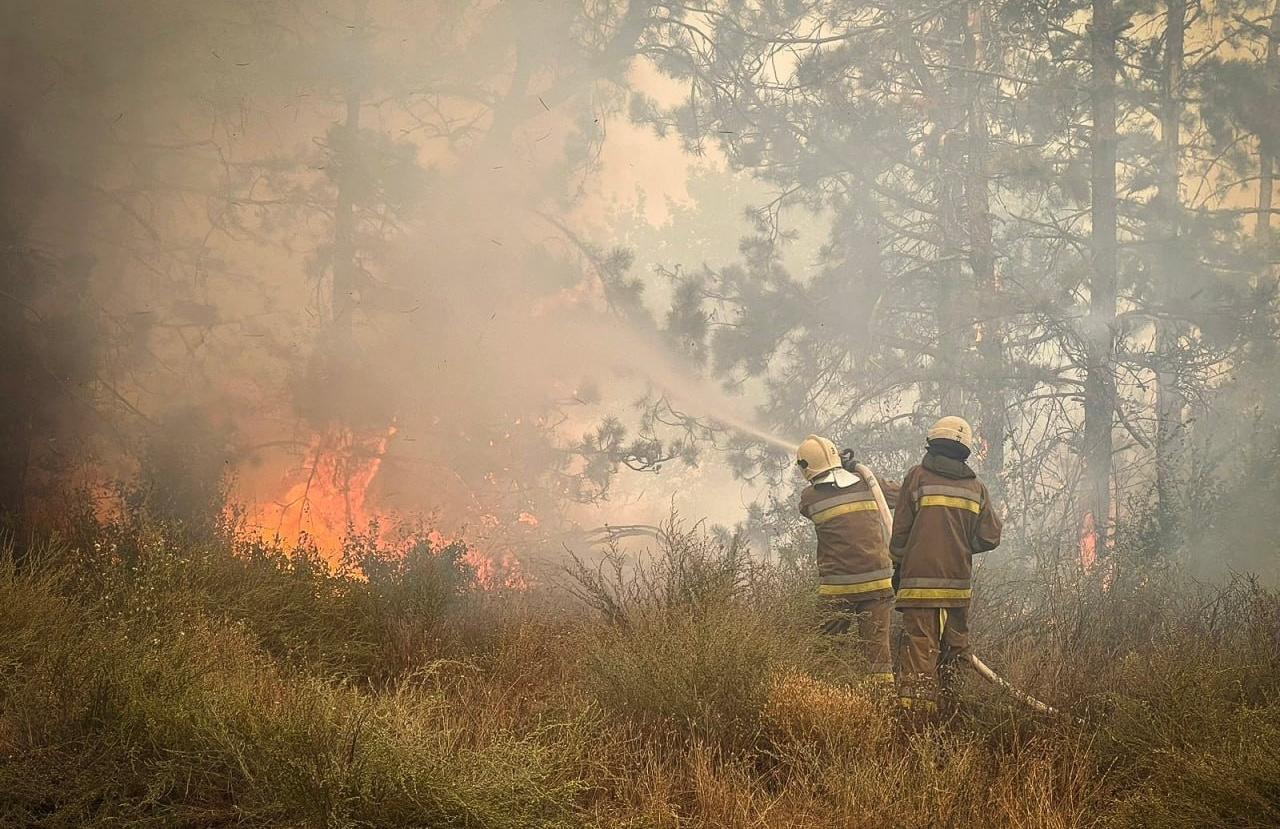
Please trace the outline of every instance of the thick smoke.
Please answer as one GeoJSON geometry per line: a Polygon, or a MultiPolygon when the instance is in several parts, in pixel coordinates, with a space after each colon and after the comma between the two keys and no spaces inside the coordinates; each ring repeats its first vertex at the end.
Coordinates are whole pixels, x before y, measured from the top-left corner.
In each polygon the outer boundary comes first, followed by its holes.
{"type": "Polygon", "coordinates": [[[732,525],[773,494],[776,523],[791,521],[787,450],[809,430],[826,431],[894,478],[919,450],[922,427],[942,411],[968,414],[985,440],[975,459],[1011,511],[1009,551],[1024,555],[1046,536],[1075,547],[1085,489],[1094,509],[1133,530],[1152,557],[1211,543],[1185,515],[1211,514],[1241,567],[1264,568],[1275,548],[1246,516],[1275,489],[1274,211],[1262,181],[1274,185],[1270,88],[1256,84],[1266,34],[1214,7],[1185,21],[1194,53],[1167,67],[1160,15],[1120,31],[1120,93],[1114,274],[1100,278],[1092,217],[1096,141],[1086,20],[1068,4],[1048,4],[1028,27],[989,6],[985,22],[944,5],[904,18],[893,4],[812,5],[708,10],[640,3],[189,0],[23,1],[5,5],[0,220],[5,256],[0,291],[0,511],[37,525],[57,522],[71,504],[103,515],[127,506],[199,531],[225,505],[246,533],[342,532],[346,519],[419,520],[497,551],[561,548],[578,530],[607,522],[654,524],[672,509],[732,525]],[[929,73],[900,60],[910,43],[929,73]],[[1181,95],[1161,84],[1181,70],[1181,95]],[[1214,25],[1233,35],[1204,40],[1214,25]]]}
{"type": "MultiPolygon", "coordinates": [[[[367,503],[392,516],[424,516],[440,529],[498,543],[555,539],[576,523],[603,523],[605,511],[565,513],[575,503],[632,502],[651,482],[614,481],[619,468],[657,468],[664,451],[653,435],[641,441],[633,401],[663,393],[692,417],[748,429],[751,405],[719,393],[667,348],[636,291],[629,254],[587,243],[572,224],[601,211],[598,154],[609,124],[624,120],[620,88],[636,38],[625,19],[538,4],[475,5],[353,2],[332,7],[223,0],[214,3],[26,4],[11,5],[5,101],[5,230],[11,255],[6,313],[5,419],[6,451],[31,456],[7,461],[6,510],[17,510],[31,470],[47,468],[48,484],[106,492],[109,481],[143,479],[139,495],[162,514],[205,509],[222,494],[247,506],[247,523],[265,532],[306,526],[296,482],[325,475],[368,477],[367,503]],[[89,460],[74,471],[62,453],[89,460]],[[319,471],[321,455],[343,456],[319,471]]],[[[652,492],[632,519],[656,522],[673,502],[652,492]]]]}

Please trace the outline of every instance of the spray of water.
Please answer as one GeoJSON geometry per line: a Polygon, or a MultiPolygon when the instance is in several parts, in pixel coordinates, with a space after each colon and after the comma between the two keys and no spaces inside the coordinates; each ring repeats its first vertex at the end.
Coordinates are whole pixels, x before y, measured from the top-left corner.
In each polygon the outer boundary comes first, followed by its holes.
{"type": "Polygon", "coordinates": [[[789,453],[794,453],[798,446],[798,440],[778,435],[758,425],[745,411],[745,402],[722,391],[718,385],[696,376],[676,360],[666,348],[633,331],[609,331],[609,340],[619,346],[626,359],[617,368],[639,374],[664,391],[678,405],[722,425],[789,453]]]}
{"type": "Polygon", "coordinates": [[[790,453],[794,453],[798,447],[798,443],[768,432],[728,412],[710,410],[707,416],[726,426],[790,453]]]}

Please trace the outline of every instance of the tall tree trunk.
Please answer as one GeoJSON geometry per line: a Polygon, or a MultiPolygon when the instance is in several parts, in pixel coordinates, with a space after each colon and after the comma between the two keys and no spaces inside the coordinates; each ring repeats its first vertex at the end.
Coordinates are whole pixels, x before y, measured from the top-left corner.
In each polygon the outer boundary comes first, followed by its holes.
{"type": "Polygon", "coordinates": [[[1085,512],[1092,514],[1097,534],[1097,550],[1100,554],[1108,547],[1111,503],[1110,491],[1115,397],[1114,358],[1114,331],[1117,303],[1117,212],[1116,179],[1117,144],[1116,119],[1117,30],[1113,0],[1092,0],[1091,48],[1093,129],[1091,139],[1091,208],[1092,266],[1089,313],[1086,328],[1086,354],[1084,452],[1086,480],[1085,512]]]}
{"type": "MultiPolygon", "coordinates": [[[[331,271],[330,328],[321,334],[332,357],[331,367],[345,366],[342,377],[359,370],[354,338],[354,315],[360,288],[360,270],[357,239],[358,222],[356,197],[362,171],[360,135],[363,94],[362,73],[366,66],[368,28],[368,0],[354,0],[354,12],[348,51],[349,71],[344,90],[344,119],[338,132],[340,142],[335,160],[338,165],[336,185],[331,271]]],[[[347,462],[355,441],[355,425],[350,418],[339,417],[336,445],[328,449],[345,457],[335,470],[335,483],[343,494],[345,518],[348,523],[354,520],[350,496],[352,464],[347,462]]]]}
{"type": "MultiPolygon", "coordinates": [[[[964,188],[969,245],[969,260],[981,309],[995,312],[984,317],[981,310],[977,315],[977,335],[983,382],[978,394],[980,407],[978,430],[987,447],[986,469],[991,473],[990,481],[998,496],[1002,496],[1005,440],[1005,406],[1003,338],[1004,332],[999,316],[1001,287],[996,272],[989,195],[990,180],[987,165],[989,137],[982,91],[982,76],[976,71],[969,74],[970,86],[967,119],[967,149],[964,188]]],[[[968,2],[965,37],[966,66],[981,71],[985,62],[985,15],[981,0],[968,2]]]]}
{"type": "MultiPolygon", "coordinates": [[[[1161,89],[1161,134],[1159,198],[1159,260],[1165,285],[1164,296],[1174,295],[1178,284],[1177,271],[1183,265],[1179,251],[1180,217],[1180,160],[1181,74],[1184,55],[1186,0],[1168,0],[1166,7],[1165,53],[1161,89]]],[[[1180,325],[1172,319],[1157,319],[1155,348],[1157,385],[1156,472],[1157,514],[1161,540],[1171,542],[1175,528],[1177,511],[1174,502],[1173,482],[1176,477],[1178,447],[1181,442],[1186,401],[1179,388],[1176,364],[1180,325]]]]}
{"type": "Polygon", "coordinates": [[[349,346],[352,333],[352,320],[357,291],[359,270],[356,249],[356,213],[353,195],[359,170],[359,138],[361,107],[361,94],[352,81],[345,94],[345,117],[341,129],[340,168],[337,181],[332,262],[331,335],[341,341],[341,347],[349,346]]]}
{"type": "Polygon", "coordinates": [[[347,356],[352,343],[353,316],[359,290],[360,274],[357,247],[357,220],[355,196],[363,172],[361,168],[360,136],[364,81],[362,76],[367,67],[369,27],[368,0],[353,0],[353,19],[346,57],[349,69],[344,92],[345,115],[339,131],[340,141],[336,161],[339,167],[336,185],[333,252],[332,256],[331,335],[339,356],[347,356]]]}
{"type": "MultiPolygon", "coordinates": [[[[936,150],[930,153],[935,173],[936,231],[937,260],[934,264],[934,322],[937,330],[936,355],[932,365],[932,394],[942,415],[963,415],[967,400],[964,356],[970,347],[973,315],[969,307],[971,297],[964,280],[963,265],[967,240],[964,223],[964,121],[965,117],[964,100],[935,76],[916,39],[917,34],[907,19],[899,19],[899,45],[923,92],[929,119],[938,138],[936,150]]],[[[963,8],[949,10],[946,24],[949,35],[956,37],[964,31],[963,8]]]]}
{"type": "MultiPolygon", "coordinates": [[[[1259,135],[1260,182],[1256,231],[1258,240],[1265,246],[1269,246],[1271,239],[1271,214],[1274,190],[1276,158],[1279,153],[1276,144],[1280,136],[1259,135]]],[[[1280,101],[1280,0],[1276,0],[1270,20],[1266,58],[1266,70],[1268,81],[1268,91],[1272,101],[1280,101]]]]}
{"type": "Polygon", "coordinates": [[[938,358],[935,362],[938,387],[937,395],[940,415],[964,415],[968,397],[965,393],[970,372],[966,368],[965,356],[971,345],[972,315],[970,311],[970,294],[963,270],[965,254],[963,152],[963,134],[949,131],[943,134],[939,157],[939,266],[937,270],[937,283],[935,316],[938,329],[938,358]]]}

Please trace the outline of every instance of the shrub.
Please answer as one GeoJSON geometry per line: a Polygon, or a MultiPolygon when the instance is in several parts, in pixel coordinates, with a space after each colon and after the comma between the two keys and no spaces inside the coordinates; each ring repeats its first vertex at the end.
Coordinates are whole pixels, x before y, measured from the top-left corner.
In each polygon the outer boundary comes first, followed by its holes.
{"type": "Polygon", "coordinates": [[[391,547],[378,540],[377,527],[364,535],[353,533],[346,539],[341,566],[332,568],[313,547],[301,546],[291,550],[259,539],[221,536],[192,541],[183,527],[176,531],[133,514],[105,523],[81,523],[73,543],[58,545],[50,555],[58,560],[44,563],[64,570],[63,591],[93,604],[108,618],[160,622],[180,618],[218,618],[241,628],[268,654],[286,664],[330,676],[382,685],[458,648],[449,620],[466,613],[474,591],[474,574],[463,559],[467,547],[454,543],[438,549],[421,533],[391,547]]]}
{"type": "Polygon", "coordinates": [[[661,731],[669,730],[731,748],[749,747],[754,741],[768,695],[768,680],[776,666],[797,658],[788,639],[758,616],[738,608],[725,607],[693,616],[660,616],[603,635],[586,659],[588,689],[602,709],[617,717],[661,731]]]}
{"type": "Polygon", "coordinates": [[[818,665],[822,645],[817,636],[813,608],[794,595],[766,569],[748,559],[734,541],[726,544],[698,528],[684,530],[674,518],[663,530],[657,552],[631,565],[614,549],[594,571],[576,559],[570,570],[573,593],[601,613],[607,623],[588,647],[585,683],[596,704],[613,717],[646,728],[650,733],[678,735],[737,752],[751,747],[758,737],[772,673],[787,665],[818,665]]]}

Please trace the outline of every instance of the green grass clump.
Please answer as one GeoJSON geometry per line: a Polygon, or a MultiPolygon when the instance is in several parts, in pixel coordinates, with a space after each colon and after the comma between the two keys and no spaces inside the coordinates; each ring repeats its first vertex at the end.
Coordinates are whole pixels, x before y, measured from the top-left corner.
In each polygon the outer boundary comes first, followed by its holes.
{"type": "Polygon", "coordinates": [[[603,635],[587,657],[587,686],[598,705],[614,717],[661,731],[669,731],[731,747],[749,747],[758,733],[767,699],[768,684],[775,671],[795,660],[786,638],[767,628],[768,621],[737,607],[710,610],[697,616],[664,616],[643,620],[630,627],[603,635]]]}
{"type": "Polygon", "coordinates": [[[569,570],[573,592],[601,613],[601,625],[588,647],[584,683],[596,704],[616,721],[640,727],[655,735],[672,735],[704,742],[725,750],[749,750],[759,738],[772,677],[792,667],[822,668],[822,642],[815,637],[816,606],[777,573],[752,562],[734,542],[725,543],[699,530],[685,531],[674,521],[664,528],[661,554],[631,565],[612,550],[593,568],[576,559],[569,570]]]}

